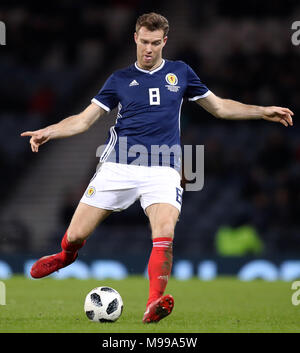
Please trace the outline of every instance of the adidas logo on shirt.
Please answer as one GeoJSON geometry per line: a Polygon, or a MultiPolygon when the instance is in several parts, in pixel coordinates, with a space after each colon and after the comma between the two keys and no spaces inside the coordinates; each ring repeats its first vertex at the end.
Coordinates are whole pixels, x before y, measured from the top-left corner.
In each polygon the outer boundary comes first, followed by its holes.
{"type": "Polygon", "coordinates": [[[134,86],[136,86],[140,84],[135,80],[133,80],[129,85],[129,87],[134,86]]]}

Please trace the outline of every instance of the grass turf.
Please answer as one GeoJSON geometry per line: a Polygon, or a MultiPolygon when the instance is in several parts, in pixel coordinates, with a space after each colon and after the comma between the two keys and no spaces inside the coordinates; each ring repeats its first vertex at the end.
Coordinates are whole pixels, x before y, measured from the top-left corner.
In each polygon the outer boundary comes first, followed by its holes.
{"type": "Polygon", "coordinates": [[[195,279],[184,281],[170,279],[166,292],[174,295],[175,305],[172,314],[156,324],[145,325],[141,322],[145,307],[148,290],[148,281],[142,277],[129,277],[124,280],[79,280],[75,279],[57,280],[49,278],[40,280],[33,280],[18,276],[3,281],[6,286],[6,306],[0,306],[0,332],[11,332],[15,333],[26,332],[38,332],[51,333],[62,332],[133,333],[156,333],[247,332],[300,332],[300,318],[299,313],[300,307],[292,305],[291,298],[293,293],[290,282],[268,282],[260,281],[242,282],[232,278],[219,278],[215,280],[206,282],[195,279]],[[86,294],[96,286],[110,286],[118,290],[122,296],[124,303],[124,310],[120,319],[114,323],[95,323],[88,320],[83,310],[83,305],[86,294]]]}

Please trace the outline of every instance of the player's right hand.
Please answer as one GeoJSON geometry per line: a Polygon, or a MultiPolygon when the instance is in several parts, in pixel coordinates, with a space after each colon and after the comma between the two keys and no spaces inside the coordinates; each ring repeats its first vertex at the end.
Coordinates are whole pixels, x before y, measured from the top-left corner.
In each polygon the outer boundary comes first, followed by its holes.
{"type": "Polygon", "coordinates": [[[50,134],[47,129],[48,128],[43,128],[45,129],[42,129],[34,131],[27,131],[20,134],[22,137],[27,136],[31,136],[30,142],[31,148],[33,152],[38,152],[39,146],[40,146],[45,143],[50,139],[50,134]]]}

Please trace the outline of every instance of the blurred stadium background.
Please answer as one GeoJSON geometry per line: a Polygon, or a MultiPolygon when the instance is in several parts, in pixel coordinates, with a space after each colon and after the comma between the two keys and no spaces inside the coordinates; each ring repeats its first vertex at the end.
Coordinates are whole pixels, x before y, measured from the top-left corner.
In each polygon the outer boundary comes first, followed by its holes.
{"type": "MultiPolygon", "coordinates": [[[[46,6],[41,2],[26,1],[26,5],[13,1],[2,0],[0,6],[0,20],[6,24],[6,45],[0,46],[0,162],[1,166],[0,213],[0,259],[3,277],[8,264],[14,272],[23,266],[24,258],[33,258],[59,251],[60,242],[77,204],[97,166],[96,149],[105,142],[109,127],[114,124],[115,111],[106,116],[86,133],[68,139],[52,141],[41,147],[39,154],[33,154],[26,139],[19,136],[21,132],[41,128],[83,110],[113,71],[135,62],[134,28],[136,17],[145,12],[155,11],[164,14],[170,22],[169,40],[164,52],[164,57],[171,60],[178,59],[188,62],[215,94],[250,104],[287,106],[295,113],[294,126],[289,128],[263,121],[237,122],[217,120],[193,103],[184,104],[182,111],[182,144],[205,145],[205,183],[202,191],[185,193],[182,213],[176,229],[174,249],[176,259],[181,261],[180,274],[187,277],[192,266],[206,260],[208,275],[214,274],[214,265],[221,264],[216,273],[233,272],[246,260],[267,259],[269,267],[293,259],[294,270],[300,276],[300,256],[300,139],[298,119],[300,112],[300,95],[299,78],[300,46],[294,46],[291,41],[291,24],[300,18],[300,6],[297,0],[275,1],[259,1],[247,0],[230,7],[230,2],[223,0],[205,2],[172,0],[166,1],[71,1],[48,2],[46,6]]],[[[123,259],[131,271],[146,266],[151,244],[149,227],[141,206],[137,203],[124,212],[112,215],[96,230],[81,253],[80,259],[87,262],[91,259],[123,259]],[[140,261],[136,268],[133,261],[140,261]]]]}

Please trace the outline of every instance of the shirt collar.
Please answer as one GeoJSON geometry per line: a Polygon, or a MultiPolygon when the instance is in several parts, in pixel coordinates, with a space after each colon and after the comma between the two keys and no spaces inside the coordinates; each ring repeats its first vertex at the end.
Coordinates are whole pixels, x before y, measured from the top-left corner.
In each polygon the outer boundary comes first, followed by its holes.
{"type": "Polygon", "coordinates": [[[136,69],[142,72],[152,74],[158,71],[163,68],[164,64],[165,64],[165,60],[163,59],[162,58],[162,62],[156,69],[152,70],[148,70],[142,69],[139,67],[138,66],[136,61],[135,64],[134,63],[136,69]]]}

